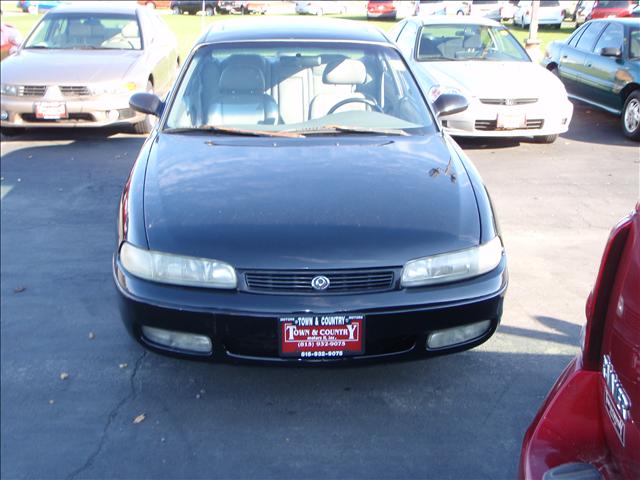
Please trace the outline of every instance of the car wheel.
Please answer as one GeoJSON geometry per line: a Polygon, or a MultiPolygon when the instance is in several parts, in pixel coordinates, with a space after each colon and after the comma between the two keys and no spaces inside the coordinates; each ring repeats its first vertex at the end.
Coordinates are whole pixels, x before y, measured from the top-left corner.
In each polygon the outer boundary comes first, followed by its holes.
{"type": "Polygon", "coordinates": [[[535,136],[533,137],[535,143],[548,144],[554,143],[557,140],[558,136],[557,134],[551,134],[553,135],[535,136]]]}
{"type": "MultiPolygon", "coordinates": [[[[135,133],[140,134],[149,134],[157,122],[157,117],[150,115],[146,115],[144,120],[135,124],[134,123],[134,127],[135,133]]],[[[147,82],[146,93],[154,93],[154,88],[152,83],[149,81],[147,82]]]]}
{"type": "Polygon", "coordinates": [[[176,6],[174,6],[172,10],[172,13],[175,15],[181,15],[182,13],[180,7],[176,6]]]}
{"type": "Polygon", "coordinates": [[[156,6],[154,2],[146,2],[145,6],[148,8],[152,9],[152,10],[156,8],[156,6]]]}
{"type": "Polygon", "coordinates": [[[457,16],[463,16],[464,14],[465,13],[461,10],[458,10],[456,13],[457,16]]]}
{"type": "Polygon", "coordinates": [[[640,90],[635,90],[626,99],[622,113],[622,119],[621,117],[623,131],[626,136],[634,140],[640,140],[640,90]]]}
{"type": "Polygon", "coordinates": [[[205,9],[205,15],[208,16],[212,16],[216,14],[215,8],[211,6],[207,6],[205,9]]]}

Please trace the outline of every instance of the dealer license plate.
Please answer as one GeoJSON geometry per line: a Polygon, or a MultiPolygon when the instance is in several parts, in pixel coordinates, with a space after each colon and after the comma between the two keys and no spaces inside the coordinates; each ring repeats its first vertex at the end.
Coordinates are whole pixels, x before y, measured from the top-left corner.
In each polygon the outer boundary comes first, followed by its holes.
{"type": "Polygon", "coordinates": [[[35,104],[35,112],[36,118],[43,119],[61,119],[69,117],[68,116],[65,102],[43,102],[35,104]]]}
{"type": "Polygon", "coordinates": [[[507,130],[525,128],[526,126],[526,117],[524,114],[510,113],[502,113],[498,114],[497,121],[497,129],[505,129],[507,130]]]}
{"type": "Polygon", "coordinates": [[[302,316],[280,317],[278,327],[280,355],[284,357],[311,358],[335,358],[358,355],[364,353],[364,315],[306,315],[302,316]]]}

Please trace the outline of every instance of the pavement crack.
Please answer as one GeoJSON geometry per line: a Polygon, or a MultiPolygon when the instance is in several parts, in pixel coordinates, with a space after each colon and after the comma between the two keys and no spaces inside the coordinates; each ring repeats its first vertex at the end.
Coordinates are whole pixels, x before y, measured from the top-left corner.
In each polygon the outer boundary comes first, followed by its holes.
{"type": "Polygon", "coordinates": [[[130,389],[126,396],[123,397],[108,414],[107,421],[101,433],[99,442],[96,448],[89,456],[83,465],[72,472],[65,478],[68,480],[72,480],[76,478],[90,467],[101,452],[106,442],[109,430],[120,409],[129,401],[136,398],[137,394],[137,390],[135,382],[137,375],[148,352],[145,349],[136,361],[130,378],[130,389]]]}

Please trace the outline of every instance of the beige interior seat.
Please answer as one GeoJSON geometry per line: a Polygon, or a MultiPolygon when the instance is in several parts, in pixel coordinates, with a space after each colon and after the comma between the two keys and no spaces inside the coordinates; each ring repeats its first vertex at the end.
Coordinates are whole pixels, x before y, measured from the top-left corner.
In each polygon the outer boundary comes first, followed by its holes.
{"type": "MultiPolygon", "coordinates": [[[[323,73],[322,80],[322,92],[318,94],[312,99],[309,110],[309,118],[314,119],[326,116],[332,107],[341,101],[351,98],[366,98],[363,94],[356,91],[357,87],[365,83],[367,75],[364,63],[358,60],[350,59],[341,59],[327,65],[323,73]]],[[[339,112],[353,110],[367,110],[370,108],[364,103],[355,102],[346,104],[337,109],[334,113],[339,112]]]]}

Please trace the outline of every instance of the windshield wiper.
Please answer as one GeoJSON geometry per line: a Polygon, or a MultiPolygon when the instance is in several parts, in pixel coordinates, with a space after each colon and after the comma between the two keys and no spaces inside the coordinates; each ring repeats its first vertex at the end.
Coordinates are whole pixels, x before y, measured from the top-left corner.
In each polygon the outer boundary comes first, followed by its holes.
{"type": "Polygon", "coordinates": [[[306,129],[301,129],[290,131],[289,132],[303,133],[305,135],[317,135],[339,133],[370,134],[381,135],[395,135],[408,136],[408,133],[401,129],[368,128],[366,127],[348,126],[338,125],[324,125],[319,127],[306,129]]]}
{"type": "Polygon", "coordinates": [[[229,127],[208,125],[203,125],[195,127],[184,127],[170,128],[163,130],[166,133],[178,133],[201,132],[217,133],[229,135],[244,136],[252,136],[259,137],[263,136],[272,137],[295,138],[305,137],[302,134],[293,132],[281,131],[248,130],[229,127]]]}

